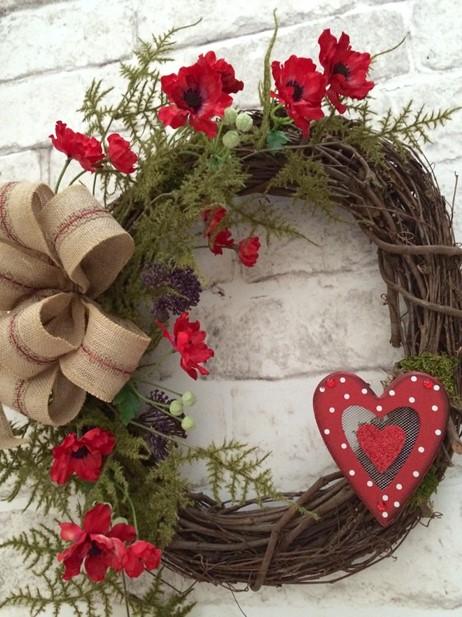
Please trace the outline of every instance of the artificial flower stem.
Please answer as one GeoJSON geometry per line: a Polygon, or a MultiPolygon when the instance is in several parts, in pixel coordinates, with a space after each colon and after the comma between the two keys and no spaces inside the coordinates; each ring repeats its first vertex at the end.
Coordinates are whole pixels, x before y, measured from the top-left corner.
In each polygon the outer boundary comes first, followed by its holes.
{"type": "Polygon", "coordinates": [[[173,442],[178,445],[186,448],[189,450],[195,449],[189,446],[179,439],[176,438],[169,435],[165,435],[165,434],[152,428],[153,427],[148,427],[144,425],[133,420],[130,420],[129,424],[135,426],[162,438],[173,442]]]}
{"type": "Polygon", "coordinates": [[[135,529],[138,537],[139,533],[138,524],[136,512],[134,504],[128,492],[124,495],[130,507],[132,514],[133,524],[133,526],[135,529]]]}
{"type": "Polygon", "coordinates": [[[131,617],[130,609],[129,605],[127,588],[126,584],[125,573],[122,571],[121,575],[122,579],[124,596],[126,612],[127,617],[131,617]]]}
{"type": "Polygon", "coordinates": [[[86,173],[86,170],[83,170],[75,176],[71,181],[69,184],[69,186],[70,186],[76,182],[80,177],[86,173]]]}
{"type": "Polygon", "coordinates": [[[175,416],[168,411],[168,407],[165,405],[152,400],[148,398],[143,395],[131,384],[131,388],[138,398],[144,402],[157,409],[161,412],[170,417],[179,420],[175,416]]]}
{"type": "Polygon", "coordinates": [[[138,369],[146,368],[156,366],[158,365],[173,354],[175,353],[175,350],[171,349],[156,360],[152,362],[141,365],[138,366],[138,369]]]}
{"type": "Polygon", "coordinates": [[[137,382],[140,383],[148,385],[161,390],[164,390],[173,394],[179,397],[183,394],[179,392],[171,389],[163,385],[152,382],[151,382],[144,380],[136,379],[137,382]]]}
{"type": "Polygon", "coordinates": [[[92,189],[92,193],[93,197],[95,195],[96,187],[97,175],[98,175],[96,171],[95,173],[93,183],[92,189]]]}
{"type": "Polygon", "coordinates": [[[61,171],[56,184],[55,189],[55,193],[57,193],[61,182],[64,175],[72,160],[72,158],[68,157],[61,171]]]}

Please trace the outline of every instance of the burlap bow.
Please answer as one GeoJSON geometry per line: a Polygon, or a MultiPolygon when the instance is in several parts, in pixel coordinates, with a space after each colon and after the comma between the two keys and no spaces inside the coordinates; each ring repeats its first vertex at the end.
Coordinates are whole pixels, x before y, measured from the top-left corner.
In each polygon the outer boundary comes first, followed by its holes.
{"type": "MultiPolygon", "coordinates": [[[[42,424],[61,425],[68,423],[79,413],[88,392],[109,403],[129,379],[150,341],[149,337],[132,324],[103,313],[93,299],[109,287],[133,253],[133,239],[82,185],[74,185],[55,195],[47,185],[22,182],[2,185],[0,191],[0,401],[42,424]]],[[[0,407],[0,449],[18,444],[0,407]]]]}

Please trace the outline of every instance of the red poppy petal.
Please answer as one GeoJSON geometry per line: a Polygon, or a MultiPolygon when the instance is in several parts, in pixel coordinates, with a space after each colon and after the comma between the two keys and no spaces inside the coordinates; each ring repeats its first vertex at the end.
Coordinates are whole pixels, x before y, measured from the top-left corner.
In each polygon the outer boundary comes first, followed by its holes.
{"type": "Polygon", "coordinates": [[[192,117],[191,116],[190,121],[191,125],[196,131],[203,132],[210,138],[216,137],[217,132],[217,123],[207,119],[203,119],[192,117]]]}
{"type": "Polygon", "coordinates": [[[84,481],[94,482],[100,477],[103,461],[102,456],[99,452],[90,453],[82,459],[76,458],[72,459],[72,469],[77,476],[84,481]]]}
{"type": "Polygon", "coordinates": [[[115,436],[110,432],[99,428],[95,428],[86,432],[80,440],[91,450],[98,450],[101,454],[106,456],[112,453],[116,443],[115,436]]]}
{"type": "Polygon", "coordinates": [[[50,471],[50,477],[53,482],[59,485],[63,485],[68,481],[72,474],[71,462],[71,458],[70,454],[60,454],[54,458],[50,471]]]}
{"type": "Polygon", "coordinates": [[[85,559],[85,569],[90,579],[96,582],[102,581],[105,577],[110,564],[106,555],[104,553],[96,556],[90,555],[85,559]]]}
{"type": "Polygon", "coordinates": [[[77,556],[64,560],[64,567],[63,580],[69,580],[74,577],[80,574],[82,565],[83,559],[77,556]]]}
{"type": "Polygon", "coordinates": [[[134,527],[128,524],[120,523],[113,526],[108,535],[113,538],[117,538],[124,542],[133,542],[136,538],[136,531],[134,527]]]}
{"type": "Polygon", "coordinates": [[[161,108],[158,112],[158,116],[159,120],[168,126],[175,128],[185,125],[188,119],[188,112],[184,110],[179,109],[176,105],[170,105],[161,108]]]}
{"type": "Polygon", "coordinates": [[[96,534],[104,534],[109,531],[111,523],[112,509],[110,505],[99,503],[86,513],[83,524],[83,528],[87,533],[96,534]]]}
{"type": "Polygon", "coordinates": [[[77,525],[73,523],[69,522],[69,523],[64,522],[59,524],[61,531],[60,535],[62,539],[66,541],[75,543],[80,541],[85,535],[86,537],[86,532],[77,525]]]}

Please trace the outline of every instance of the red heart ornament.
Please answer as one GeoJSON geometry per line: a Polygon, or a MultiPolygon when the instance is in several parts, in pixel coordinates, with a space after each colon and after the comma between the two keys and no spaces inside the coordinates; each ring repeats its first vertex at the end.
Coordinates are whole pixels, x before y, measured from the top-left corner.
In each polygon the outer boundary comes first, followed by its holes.
{"type": "Polygon", "coordinates": [[[377,470],[382,473],[388,469],[394,462],[403,448],[406,438],[406,433],[399,425],[391,425],[380,428],[371,424],[361,424],[356,433],[359,445],[363,451],[368,457],[377,470]]]}
{"type": "Polygon", "coordinates": [[[336,372],[324,378],[316,388],[313,400],[314,413],[319,429],[328,449],[338,466],[360,498],[382,526],[387,526],[397,518],[404,504],[424,478],[436,455],[446,430],[449,406],[447,396],[441,383],[428,374],[415,372],[404,374],[393,381],[380,397],[359,376],[346,372],[336,372]]]}

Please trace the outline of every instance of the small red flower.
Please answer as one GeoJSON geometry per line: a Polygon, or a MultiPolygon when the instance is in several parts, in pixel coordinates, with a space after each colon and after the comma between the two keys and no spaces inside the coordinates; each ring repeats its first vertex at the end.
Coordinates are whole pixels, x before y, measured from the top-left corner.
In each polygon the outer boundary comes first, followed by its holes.
{"type": "Polygon", "coordinates": [[[112,508],[107,504],[98,504],[85,514],[82,528],[76,524],[68,522],[60,524],[62,539],[72,543],[67,549],[57,555],[57,559],[64,563],[64,580],[68,580],[80,574],[82,568],[82,564],[89,578],[97,582],[104,579],[109,568],[120,569],[125,555],[122,541],[132,541],[136,536],[134,528],[126,524],[120,524],[111,529],[112,508]]]}
{"type": "Polygon", "coordinates": [[[84,170],[93,172],[97,170],[104,158],[104,155],[101,144],[97,139],[72,130],[62,121],[56,121],[55,130],[56,135],[50,135],[53,146],[58,150],[64,153],[67,157],[78,161],[84,170]]]}
{"type": "Polygon", "coordinates": [[[220,225],[227,214],[227,209],[221,206],[218,206],[213,208],[209,208],[203,211],[202,217],[206,225],[204,232],[204,236],[208,239],[210,250],[215,254],[223,254],[223,248],[234,248],[234,241],[231,232],[228,227],[220,229],[220,225]]]}
{"type": "Polygon", "coordinates": [[[204,62],[219,74],[222,82],[223,91],[228,94],[234,93],[243,90],[244,84],[241,80],[237,80],[235,76],[235,71],[231,64],[229,64],[226,60],[222,59],[217,60],[215,52],[209,51],[204,55],[200,54],[198,62],[204,62]]]}
{"type": "Polygon", "coordinates": [[[108,136],[108,157],[114,167],[123,173],[129,174],[135,172],[135,165],[139,157],[131,150],[129,142],[123,139],[119,134],[115,133],[108,136]]]}
{"type": "Polygon", "coordinates": [[[75,433],[69,433],[60,444],[53,449],[53,461],[50,473],[52,481],[60,485],[65,484],[73,474],[86,481],[95,482],[100,476],[104,457],[112,453],[116,443],[115,436],[111,433],[97,427],[88,431],[79,439],[75,433]]]}
{"type": "Polygon", "coordinates": [[[239,242],[238,251],[239,258],[242,264],[247,267],[251,267],[255,265],[258,259],[260,246],[261,246],[259,238],[257,236],[253,236],[245,239],[239,242]]]}
{"type": "Polygon", "coordinates": [[[202,60],[188,67],[182,67],[177,74],[170,74],[161,78],[161,86],[163,91],[167,96],[171,104],[161,108],[158,113],[159,120],[174,129],[189,123],[196,131],[204,132],[208,137],[214,137],[217,132],[217,125],[211,118],[223,115],[225,109],[231,105],[233,99],[224,91],[221,74],[209,65],[208,61],[202,60]]]}
{"type": "Polygon", "coordinates": [[[162,552],[157,547],[150,543],[145,541],[139,540],[126,547],[125,555],[123,561],[123,569],[129,577],[135,578],[141,575],[146,570],[150,571],[158,568],[160,564],[162,552]]]}
{"type": "Polygon", "coordinates": [[[319,59],[321,64],[324,68],[324,74],[328,83],[327,97],[340,113],[344,113],[347,108],[340,100],[341,96],[357,99],[363,99],[374,86],[374,82],[366,80],[371,61],[370,53],[360,53],[351,49],[349,36],[343,32],[338,40],[331,34],[330,29],[325,29],[319,37],[320,52],[319,59]]]}
{"type": "Polygon", "coordinates": [[[173,336],[167,331],[164,325],[158,322],[158,326],[162,329],[163,336],[168,339],[176,351],[178,351],[181,355],[180,365],[193,379],[197,379],[198,372],[202,375],[208,375],[209,371],[204,367],[200,365],[214,356],[214,351],[205,344],[206,332],[200,329],[200,321],[190,322],[188,312],[183,312],[176,320],[174,325],[173,336]]]}
{"type": "Polygon", "coordinates": [[[272,64],[272,71],[277,92],[271,94],[285,105],[287,112],[304,136],[308,136],[310,121],[321,119],[324,115],[320,105],[325,94],[325,87],[326,81],[324,76],[316,70],[315,64],[309,59],[292,55],[283,64],[274,60],[272,64]]]}

